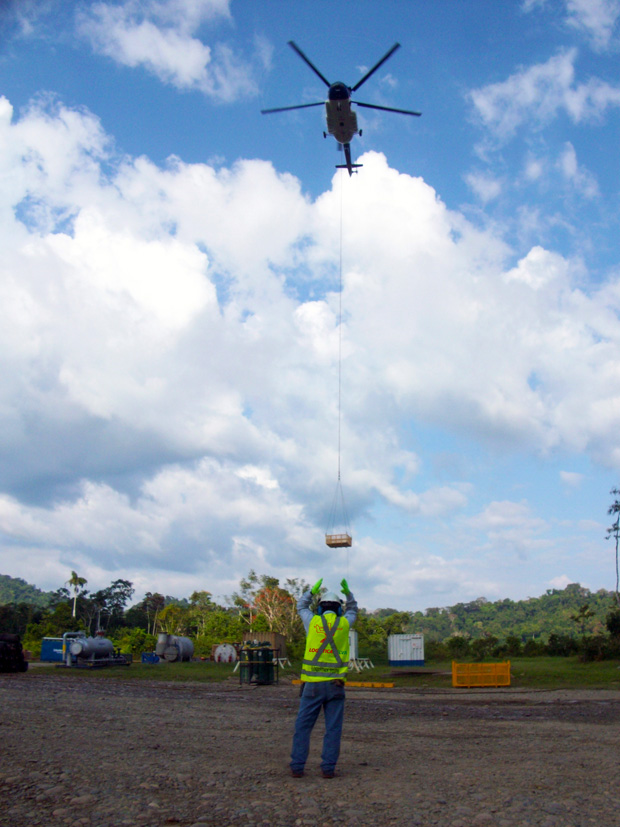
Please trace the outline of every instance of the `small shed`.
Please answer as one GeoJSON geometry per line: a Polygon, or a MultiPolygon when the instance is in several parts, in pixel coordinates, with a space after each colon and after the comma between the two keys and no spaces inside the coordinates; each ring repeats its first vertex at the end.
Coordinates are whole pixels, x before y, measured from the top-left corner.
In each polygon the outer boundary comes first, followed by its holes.
{"type": "Polygon", "coordinates": [[[350,660],[355,660],[359,657],[358,646],[358,634],[356,630],[349,630],[349,653],[350,660]]]}
{"type": "Polygon", "coordinates": [[[271,649],[279,649],[279,657],[282,658],[288,657],[287,650],[286,639],[282,634],[275,632],[258,632],[256,633],[252,633],[252,638],[256,638],[262,642],[269,642],[271,649]]]}
{"type": "Polygon", "coordinates": [[[425,662],[424,655],[424,634],[395,634],[388,637],[388,661],[390,666],[424,666],[425,662]]]}

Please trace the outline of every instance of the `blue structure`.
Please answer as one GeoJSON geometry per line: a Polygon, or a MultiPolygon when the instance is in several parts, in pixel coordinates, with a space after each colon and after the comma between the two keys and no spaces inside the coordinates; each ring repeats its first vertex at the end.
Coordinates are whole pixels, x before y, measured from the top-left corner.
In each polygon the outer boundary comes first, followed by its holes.
{"type": "Polygon", "coordinates": [[[42,641],[40,660],[43,662],[63,662],[63,638],[57,638],[45,637],[42,641]]]}
{"type": "Polygon", "coordinates": [[[156,664],[160,662],[159,656],[154,652],[141,652],[141,663],[152,664],[156,664]]]}

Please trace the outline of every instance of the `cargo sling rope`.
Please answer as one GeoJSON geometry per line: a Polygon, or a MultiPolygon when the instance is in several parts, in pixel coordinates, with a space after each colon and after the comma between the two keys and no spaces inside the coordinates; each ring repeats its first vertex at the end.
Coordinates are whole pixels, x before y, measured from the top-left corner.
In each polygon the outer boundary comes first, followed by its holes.
{"type": "MultiPolygon", "coordinates": [[[[334,624],[331,630],[324,615],[320,615],[325,635],[325,638],[317,650],[312,660],[303,660],[304,666],[319,666],[325,669],[334,670],[339,670],[346,666],[339,654],[334,637],[339,625],[341,619],[338,615],[334,624]],[[331,643],[332,652],[337,662],[331,666],[325,663],[321,663],[320,658],[331,643]]],[[[313,677],[320,677],[333,678],[335,673],[332,671],[325,672],[309,671],[302,669],[302,674],[313,677]]]]}
{"type": "Polygon", "coordinates": [[[337,482],[326,531],[326,544],[333,548],[347,547],[346,567],[347,577],[349,573],[349,557],[348,550],[352,544],[351,532],[344,497],[341,480],[341,452],[342,394],[342,313],[343,257],[343,172],[340,176],[340,211],[339,234],[338,291],[338,391],[337,400],[338,404],[337,419],[337,482]],[[338,518],[340,512],[343,527],[337,530],[336,525],[340,522],[338,518]]]}

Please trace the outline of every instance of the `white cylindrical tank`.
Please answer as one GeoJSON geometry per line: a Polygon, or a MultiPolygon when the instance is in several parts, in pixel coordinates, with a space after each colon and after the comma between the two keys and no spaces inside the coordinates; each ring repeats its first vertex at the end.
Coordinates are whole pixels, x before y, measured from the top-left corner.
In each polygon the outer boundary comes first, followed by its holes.
{"type": "Polygon", "coordinates": [[[349,630],[349,656],[350,660],[356,660],[358,657],[358,633],[354,630],[349,630]]]}
{"type": "Polygon", "coordinates": [[[114,647],[111,641],[102,637],[80,637],[71,641],[69,648],[72,656],[84,659],[95,659],[112,657],[114,654],[114,647]]]}
{"type": "Polygon", "coordinates": [[[397,634],[388,636],[388,657],[389,665],[394,666],[424,666],[424,636],[421,634],[397,634]]]}
{"type": "Polygon", "coordinates": [[[237,661],[237,653],[235,647],[229,643],[223,643],[216,646],[213,656],[214,662],[229,663],[233,663],[237,661]]]}

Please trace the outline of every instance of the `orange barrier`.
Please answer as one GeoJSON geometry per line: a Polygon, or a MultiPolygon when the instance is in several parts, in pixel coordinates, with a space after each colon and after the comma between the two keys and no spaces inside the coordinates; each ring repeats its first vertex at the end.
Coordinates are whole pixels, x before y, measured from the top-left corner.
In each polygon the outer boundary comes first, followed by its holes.
{"type": "Polygon", "coordinates": [[[499,663],[471,663],[465,664],[452,661],[452,687],[491,687],[510,686],[511,679],[510,670],[510,661],[499,663]]]}

